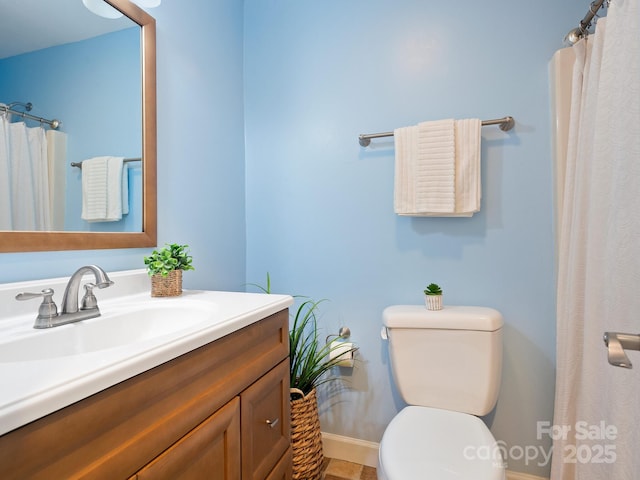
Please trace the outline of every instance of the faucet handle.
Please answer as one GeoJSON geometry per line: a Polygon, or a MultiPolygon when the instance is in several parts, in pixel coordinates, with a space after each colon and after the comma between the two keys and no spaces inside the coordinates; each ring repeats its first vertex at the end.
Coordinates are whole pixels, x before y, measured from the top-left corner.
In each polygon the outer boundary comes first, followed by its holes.
{"type": "Polygon", "coordinates": [[[96,309],[97,307],[97,300],[93,292],[93,288],[97,286],[92,283],[88,283],[84,285],[85,293],[81,301],[81,310],[96,309]]]}
{"type": "Polygon", "coordinates": [[[39,309],[38,316],[34,328],[45,328],[47,322],[57,316],[57,307],[53,299],[54,289],[48,288],[43,290],[39,293],[25,292],[18,293],[15,298],[21,301],[42,297],[43,299],[39,309]]]}

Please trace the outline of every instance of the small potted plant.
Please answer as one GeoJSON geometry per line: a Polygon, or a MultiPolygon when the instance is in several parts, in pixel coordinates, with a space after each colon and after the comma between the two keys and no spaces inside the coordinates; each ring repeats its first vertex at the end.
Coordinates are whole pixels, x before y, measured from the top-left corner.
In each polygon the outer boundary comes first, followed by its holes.
{"type": "Polygon", "coordinates": [[[190,270],[194,270],[192,263],[192,258],[187,251],[188,245],[170,244],[165,244],[165,247],[159,250],[154,250],[148,257],[144,256],[144,262],[151,280],[152,287],[151,292],[151,297],[179,296],[182,292],[182,271],[190,270]]]}
{"type": "Polygon", "coordinates": [[[427,309],[432,310],[441,310],[443,307],[442,300],[442,296],[443,292],[439,285],[432,283],[426,287],[424,291],[425,297],[425,301],[427,309]]]}

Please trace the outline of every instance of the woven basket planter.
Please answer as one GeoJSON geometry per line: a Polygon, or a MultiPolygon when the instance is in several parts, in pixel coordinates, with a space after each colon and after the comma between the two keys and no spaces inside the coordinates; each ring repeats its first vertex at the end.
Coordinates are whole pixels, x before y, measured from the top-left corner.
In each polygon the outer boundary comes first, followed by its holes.
{"type": "Polygon", "coordinates": [[[151,276],[151,296],[154,297],[181,296],[182,292],[182,270],[172,270],[165,277],[160,274],[155,274],[151,276]]]}
{"type": "Polygon", "coordinates": [[[316,393],[315,388],[305,396],[301,390],[292,388],[291,393],[303,394],[302,398],[291,400],[291,441],[293,456],[293,480],[317,480],[321,478],[323,459],[323,451],[316,393]]]}

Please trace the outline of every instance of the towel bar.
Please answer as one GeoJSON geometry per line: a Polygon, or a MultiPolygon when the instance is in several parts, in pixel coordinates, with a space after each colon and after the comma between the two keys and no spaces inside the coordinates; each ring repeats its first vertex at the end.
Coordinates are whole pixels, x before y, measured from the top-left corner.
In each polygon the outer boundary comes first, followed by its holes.
{"type": "MultiPolygon", "coordinates": [[[[515,126],[515,122],[512,116],[508,116],[498,119],[484,120],[481,122],[482,126],[495,125],[499,125],[499,128],[503,131],[509,131],[515,126]]],[[[364,134],[359,134],[359,144],[364,147],[370,145],[371,138],[377,138],[393,136],[395,134],[392,132],[382,132],[384,133],[364,134]]]]}
{"type": "MultiPolygon", "coordinates": [[[[122,161],[125,163],[128,163],[138,161],[142,161],[142,158],[126,158],[122,161]]],[[[72,162],[69,164],[73,167],[77,167],[81,169],[82,167],[82,161],[80,162],[72,162]]]]}

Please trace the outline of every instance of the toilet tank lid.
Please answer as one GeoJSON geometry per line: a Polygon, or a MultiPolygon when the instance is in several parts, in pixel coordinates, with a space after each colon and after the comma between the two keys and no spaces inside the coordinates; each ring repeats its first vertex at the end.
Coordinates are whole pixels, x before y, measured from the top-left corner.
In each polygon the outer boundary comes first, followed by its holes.
{"type": "Polygon", "coordinates": [[[444,306],[442,310],[432,311],[421,305],[394,305],[386,308],[383,312],[383,324],[388,328],[402,328],[456,330],[495,331],[503,327],[503,316],[496,310],[488,307],[468,306],[444,306]]]}

